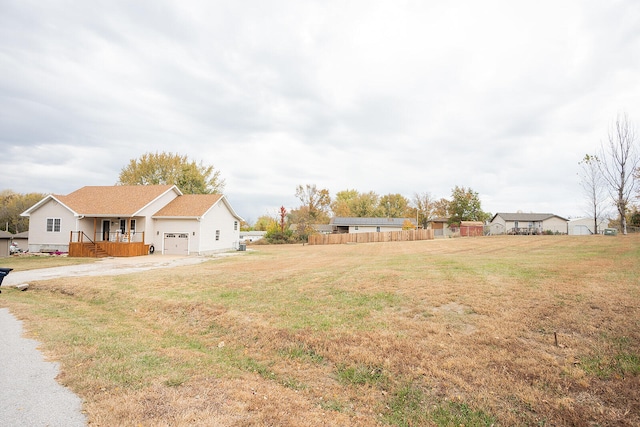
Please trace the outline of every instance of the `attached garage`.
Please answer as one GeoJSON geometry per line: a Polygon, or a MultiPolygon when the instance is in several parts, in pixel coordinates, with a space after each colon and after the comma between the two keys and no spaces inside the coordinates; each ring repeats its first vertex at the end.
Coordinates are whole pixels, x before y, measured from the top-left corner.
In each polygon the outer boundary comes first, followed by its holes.
{"type": "Polygon", "coordinates": [[[189,235],[186,233],[164,233],[164,239],[163,254],[168,255],[189,255],[189,235]]]}

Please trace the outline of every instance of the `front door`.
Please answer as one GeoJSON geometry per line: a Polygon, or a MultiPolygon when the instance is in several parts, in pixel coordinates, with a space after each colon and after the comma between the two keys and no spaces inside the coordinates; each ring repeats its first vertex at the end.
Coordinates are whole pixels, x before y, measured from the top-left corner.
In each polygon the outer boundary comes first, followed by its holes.
{"type": "Polygon", "coordinates": [[[103,234],[103,241],[109,241],[110,229],[110,220],[103,220],[102,228],[103,234]]]}

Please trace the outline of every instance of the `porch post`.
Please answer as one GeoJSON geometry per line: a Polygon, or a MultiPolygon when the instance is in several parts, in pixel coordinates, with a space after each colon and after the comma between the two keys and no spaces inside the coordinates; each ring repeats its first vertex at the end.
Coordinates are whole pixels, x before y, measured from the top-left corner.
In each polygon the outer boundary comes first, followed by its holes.
{"type": "Polygon", "coordinates": [[[96,242],[97,240],[96,235],[97,237],[97,219],[98,218],[94,217],[93,238],[93,241],[96,242]]]}

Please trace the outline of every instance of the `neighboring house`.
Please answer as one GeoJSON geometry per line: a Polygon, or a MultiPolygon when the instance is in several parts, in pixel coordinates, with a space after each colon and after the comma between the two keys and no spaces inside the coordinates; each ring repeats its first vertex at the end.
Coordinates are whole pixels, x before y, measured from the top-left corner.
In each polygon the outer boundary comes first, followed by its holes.
{"type": "Polygon", "coordinates": [[[252,230],[250,231],[240,231],[240,233],[239,238],[241,242],[254,242],[261,239],[265,236],[266,232],[267,231],[258,231],[252,230]]]}
{"type": "Polygon", "coordinates": [[[30,252],[68,252],[74,256],[127,256],[142,255],[156,251],[165,254],[185,255],[190,254],[205,254],[217,251],[236,248],[239,242],[239,224],[242,219],[233,210],[224,195],[183,195],[177,187],[172,185],[134,186],[87,186],[67,195],[49,195],[22,214],[30,217],[28,247],[30,252]]]}
{"type": "Polygon", "coordinates": [[[411,224],[412,228],[417,228],[416,220],[411,218],[373,218],[351,217],[335,217],[331,219],[330,223],[333,233],[365,233],[372,232],[395,231],[401,231],[407,222],[411,224]]]}
{"type": "Polygon", "coordinates": [[[334,231],[333,226],[330,224],[314,224],[311,226],[317,233],[324,234],[332,234],[334,231]]]}
{"type": "Polygon", "coordinates": [[[567,228],[568,220],[557,215],[546,213],[496,213],[490,223],[490,234],[542,234],[546,232],[567,234],[567,228]]]}
{"type": "MultiPolygon", "coordinates": [[[[594,218],[580,218],[578,219],[572,219],[568,221],[568,235],[588,235],[595,234],[595,223],[594,218]]],[[[608,219],[603,218],[599,218],[597,222],[597,230],[598,234],[602,234],[604,231],[604,229],[608,227],[608,219]]]]}

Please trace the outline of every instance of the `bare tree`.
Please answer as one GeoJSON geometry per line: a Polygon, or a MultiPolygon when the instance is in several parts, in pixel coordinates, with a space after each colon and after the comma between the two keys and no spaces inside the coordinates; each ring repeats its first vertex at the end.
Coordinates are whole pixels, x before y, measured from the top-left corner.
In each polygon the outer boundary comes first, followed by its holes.
{"type": "Polygon", "coordinates": [[[610,195],[614,201],[620,220],[620,226],[623,234],[627,234],[627,225],[626,216],[630,198],[633,193],[637,178],[634,174],[640,163],[640,158],[636,146],[636,136],[634,126],[629,122],[627,114],[618,115],[608,135],[608,144],[602,143],[600,161],[601,171],[610,195]]]}
{"type": "Polygon", "coordinates": [[[301,213],[313,222],[328,222],[328,213],[331,202],[330,194],[328,189],[318,189],[315,184],[306,184],[305,186],[301,185],[297,185],[295,196],[303,203],[298,210],[301,213]]]}
{"type": "Polygon", "coordinates": [[[435,201],[429,192],[419,193],[415,192],[413,196],[413,203],[416,209],[418,222],[426,229],[428,221],[432,219],[435,201]]]}
{"type": "Polygon", "coordinates": [[[579,163],[581,170],[578,174],[581,180],[580,183],[584,193],[588,201],[588,213],[593,216],[594,222],[594,234],[598,234],[598,221],[603,214],[604,208],[604,204],[606,197],[606,183],[601,171],[600,159],[595,155],[586,154],[579,163]]]}

